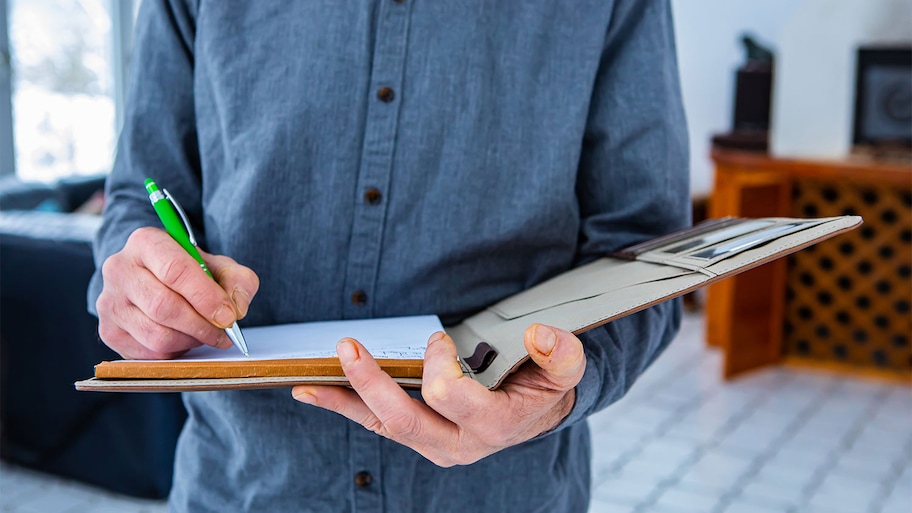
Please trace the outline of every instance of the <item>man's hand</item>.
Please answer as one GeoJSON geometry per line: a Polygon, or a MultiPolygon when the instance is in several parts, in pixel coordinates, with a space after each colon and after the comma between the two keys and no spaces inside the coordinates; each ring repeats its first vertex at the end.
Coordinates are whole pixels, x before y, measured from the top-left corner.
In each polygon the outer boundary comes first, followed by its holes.
{"type": "Polygon", "coordinates": [[[246,314],[251,299],[258,289],[260,281],[254,272],[227,257],[200,253],[217,282],[208,276],[187,252],[162,229],[142,228],[133,232],[122,250],[106,259],[102,268],[104,287],[96,303],[99,320],[99,335],[106,344],[125,358],[142,359],[166,359],[178,356],[189,349],[204,344],[224,349],[233,345],[224,330],[246,314]]]}
{"type": "Polygon", "coordinates": [[[429,340],[424,363],[422,394],[425,402],[413,399],[382,370],[363,346],[353,339],[344,339],[337,344],[337,351],[344,371],[354,390],[330,386],[297,386],[291,391],[296,400],[334,411],[381,435],[411,448],[439,466],[446,467],[472,463],[503,449],[521,443],[553,428],[570,412],[575,400],[574,389],[585,371],[585,357],[581,341],[569,332],[537,324],[525,330],[524,344],[532,359],[493,392],[463,373],[457,359],[457,350],[451,338],[442,332],[435,333],[429,340]]]}

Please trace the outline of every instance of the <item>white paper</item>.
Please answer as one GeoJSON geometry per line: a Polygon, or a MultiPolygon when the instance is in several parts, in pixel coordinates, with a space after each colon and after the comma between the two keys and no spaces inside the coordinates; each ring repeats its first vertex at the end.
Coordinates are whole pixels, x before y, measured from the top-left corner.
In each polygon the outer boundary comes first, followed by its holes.
{"type": "Polygon", "coordinates": [[[217,349],[210,346],[202,346],[191,350],[178,360],[211,361],[238,361],[333,357],[337,356],[335,346],[340,339],[350,337],[362,343],[375,358],[404,359],[423,359],[428,339],[433,333],[444,330],[437,316],[430,315],[356,320],[314,322],[249,328],[243,329],[249,352],[249,358],[234,346],[226,350],[217,349]]]}

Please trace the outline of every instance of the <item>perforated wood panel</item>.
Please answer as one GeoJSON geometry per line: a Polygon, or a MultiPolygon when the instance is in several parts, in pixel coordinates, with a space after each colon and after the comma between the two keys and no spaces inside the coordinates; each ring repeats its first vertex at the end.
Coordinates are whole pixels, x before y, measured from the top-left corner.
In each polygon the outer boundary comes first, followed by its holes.
{"type": "Polygon", "coordinates": [[[909,273],[912,262],[912,191],[888,185],[872,186],[799,178],[794,185],[792,208],[795,217],[823,217],[847,214],[861,215],[866,223],[861,228],[797,253],[790,258],[787,282],[784,349],[787,355],[912,373],[912,311],[912,278],[909,273]]]}

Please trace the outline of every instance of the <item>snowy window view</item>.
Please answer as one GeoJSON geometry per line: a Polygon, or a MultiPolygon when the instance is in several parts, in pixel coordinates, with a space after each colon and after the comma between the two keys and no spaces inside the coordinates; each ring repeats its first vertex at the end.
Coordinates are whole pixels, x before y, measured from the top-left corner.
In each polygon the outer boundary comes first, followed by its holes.
{"type": "Polygon", "coordinates": [[[17,174],[21,179],[47,181],[75,174],[106,173],[112,164],[115,144],[115,108],[113,96],[111,17],[108,12],[108,0],[8,0],[9,39],[12,59],[12,96],[13,124],[17,174]]]}

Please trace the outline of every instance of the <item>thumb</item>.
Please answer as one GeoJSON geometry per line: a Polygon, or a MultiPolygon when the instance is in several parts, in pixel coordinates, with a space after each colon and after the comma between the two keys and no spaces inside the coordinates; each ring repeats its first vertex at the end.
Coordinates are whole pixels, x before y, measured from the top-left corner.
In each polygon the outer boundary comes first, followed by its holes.
{"type": "Polygon", "coordinates": [[[235,307],[238,319],[245,317],[252,299],[259,287],[259,279],[255,272],[249,268],[239,264],[230,257],[210,254],[200,250],[202,256],[214,278],[228,294],[235,307]]]}
{"type": "Polygon", "coordinates": [[[585,371],[586,359],[582,344],[578,337],[564,330],[540,324],[533,324],[525,331],[524,340],[525,347],[532,359],[545,373],[553,383],[563,390],[569,390],[577,385],[585,371]]]}

